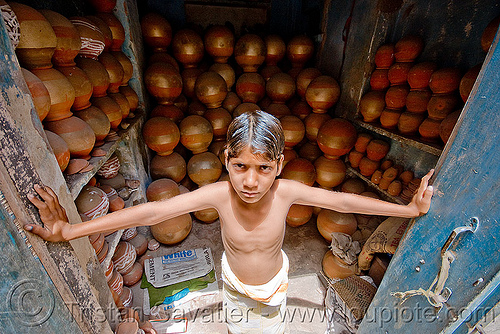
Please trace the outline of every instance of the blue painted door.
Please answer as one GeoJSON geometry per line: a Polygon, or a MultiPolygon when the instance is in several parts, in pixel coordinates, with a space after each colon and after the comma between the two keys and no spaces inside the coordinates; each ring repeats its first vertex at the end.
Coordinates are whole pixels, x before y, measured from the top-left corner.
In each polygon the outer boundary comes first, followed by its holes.
{"type": "Polygon", "coordinates": [[[500,261],[500,204],[500,130],[500,59],[499,32],[486,59],[473,91],[463,110],[457,126],[437,165],[437,171],[433,185],[435,190],[430,212],[426,215],[415,220],[408,230],[391,262],[374,299],[359,329],[359,333],[467,333],[484,316],[494,316],[490,310],[500,299],[499,277],[500,261]]]}

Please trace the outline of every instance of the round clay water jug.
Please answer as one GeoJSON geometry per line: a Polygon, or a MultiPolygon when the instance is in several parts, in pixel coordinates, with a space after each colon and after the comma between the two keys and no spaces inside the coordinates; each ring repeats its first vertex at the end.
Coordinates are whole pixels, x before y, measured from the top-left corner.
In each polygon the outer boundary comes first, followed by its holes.
{"type": "Polygon", "coordinates": [[[223,25],[214,25],[209,27],[205,33],[204,40],[204,44],[206,52],[212,57],[215,63],[227,63],[228,58],[232,56],[234,50],[235,38],[233,32],[227,27],[223,25]]]}
{"type": "Polygon", "coordinates": [[[55,133],[51,131],[45,130],[45,133],[47,137],[49,144],[51,147],[61,171],[64,172],[69,163],[70,157],[70,153],[69,148],[65,141],[61,137],[55,133]]]}
{"type": "Polygon", "coordinates": [[[277,73],[270,77],[266,84],[266,91],[267,95],[271,98],[274,103],[285,103],[291,98],[295,95],[296,88],[295,81],[289,74],[285,73],[277,73]]]}
{"type": "Polygon", "coordinates": [[[187,114],[192,115],[196,115],[203,116],[207,109],[205,105],[199,101],[198,100],[194,100],[189,104],[187,114]]]}
{"type": "Polygon", "coordinates": [[[109,75],[104,66],[96,60],[88,58],[84,58],[78,57],[76,60],[77,66],[83,70],[89,79],[93,87],[92,94],[93,97],[101,97],[106,96],[108,88],[110,84],[110,80],[109,75]]]}
{"type": "Polygon", "coordinates": [[[170,155],[175,147],[179,142],[180,138],[180,132],[178,126],[171,120],[164,117],[152,117],[146,121],[143,127],[142,132],[146,145],[160,155],[170,155]]]}
{"type": "Polygon", "coordinates": [[[286,222],[289,226],[296,227],[303,225],[308,222],[311,218],[313,214],[313,207],[311,206],[301,205],[297,204],[293,204],[289,209],[286,218],[286,222]]]}
{"type": "Polygon", "coordinates": [[[302,120],[296,116],[290,115],[286,115],[282,117],[281,116],[280,121],[283,129],[285,140],[285,146],[289,148],[293,148],[293,147],[301,142],[305,135],[305,126],[302,120]]]}
{"type": "Polygon", "coordinates": [[[89,77],[87,75],[82,69],[76,66],[65,66],[63,67],[57,67],[57,70],[64,74],[69,81],[72,85],[74,89],[75,93],[75,99],[72,105],[71,110],[76,111],[84,109],[90,107],[90,98],[93,92],[93,87],[89,77]]]}
{"type": "Polygon", "coordinates": [[[50,96],[49,92],[43,82],[35,75],[27,69],[21,68],[22,73],[32,97],[33,103],[39,117],[42,122],[48,114],[50,110],[51,104],[50,96]]]}
{"type": "Polygon", "coordinates": [[[105,47],[106,43],[105,37],[101,31],[95,23],[91,19],[84,17],[76,16],[78,17],[71,17],[70,20],[77,30],[80,36],[81,43],[81,47],[78,55],[85,58],[89,58],[97,60],[98,56],[102,53],[105,47]]]}
{"type": "Polygon", "coordinates": [[[196,80],[195,85],[195,93],[198,100],[204,104],[208,108],[217,108],[221,107],[221,105],[227,94],[227,86],[226,82],[222,76],[215,72],[208,71],[200,74],[196,80]]]}
{"type": "Polygon", "coordinates": [[[253,111],[261,110],[261,109],[257,104],[248,102],[246,102],[239,104],[234,110],[232,115],[234,119],[235,118],[243,113],[253,111]]]}
{"type": "Polygon", "coordinates": [[[283,152],[284,159],[283,160],[283,169],[287,164],[287,163],[299,157],[297,152],[295,150],[291,149],[286,149],[285,147],[285,150],[283,152]]]}
{"type": "Polygon", "coordinates": [[[262,99],[265,95],[266,91],[266,83],[264,79],[260,74],[256,73],[244,73],[236,80],[236,94],[241,98],[242,102],[256,103],[262,99]]]}
{"type": "Polygon", "coordinates": [[[180,72],[180,67],[177,61],[173,57],[166,53],[166,51],[161,51],[163,52],[156,52],[150,56],[148,60],[148,64],[151,65],[157,62],[162,62],[167,63],[171,65],[179,72],[180,72]]]}
{"type": "Polygon", "coordinates": [[[228,127],[232,120],[232,116],[228,111],[223,108],[217,108],[213,109],[208,109],[202,116],[207,119],[210,123],[212,127],[213,131],[214,140],[225,140],[226,138],[228,127]]]}
{"type": "Polygon", "coordinates": [[[120,162],[119,158],[114,154],[98,169],[97,174],[102,178],[109,179],[115,177],[118,173],[121,165],[120,162]]]}
{"type": "Polygon", "coordinates": [[[301,157],[306,159],[312,162],[316,161],[319,157],[323,155],[323,153],[319,148],[316,143],[313,143],[309,141],[305,141],[305,143],[301,144],[299,149],[297,153],[301,157]]]}
{"type": "Polygon", "coordinates": [[[462,99],[464,103],[466,102],[472,89],[481,69],[482,65],[482,63],[477,65],[476,65],[466,72],[466,73],[462,78],[460,82],[459,88],[459,92],[462,99]]]}
{"type": "Polygon", "coordinates": [[[204,46],[202,38],[193,30],[189,29],[182,29],[176,32],[172,40],[172,49],[173,55],[177,61],[183,64],[184,68],[196,67],[203,57],[204,53],[204,46]]]}
{"type": "Polygon", "coordinates": [[[194,213],[195,218],[204,223],[205,223],[209,224],[215,222],[219,217],[217,210],[212,208],[196,211],[194,213]]]}
{"type": "Polygon", "coordinates": [[[378,48],[375,54],[374,61],[377,68],[383,69],[387,69],[393,64],[395,59],[394,55],[395,49],[393,44],[384,44],[378,48]]]}
{"type": "Polygon", "coordinates": [[[379,119],[380,116],[385,107],[385,91],[370,91],[365,94],[361,97],[359,104],[359,108],[360,112],[363,117],[364,122],[373,122],[379,119]]]}
{"type": "Polygon", "coordinates": [[[173,180],[178,183],[186,176],[186,162],[182,156],[178,152],[174,152],[171,154],[166,156],[156,155],[152,158],[150,167],[150,171],[152,179],[154,180],[162,178],[168,178],[173,180]]]}
{"type": "Polygon", "coordinates": [[[195,84],[198,77],[204,72],[202,69],[195,67],[185,68],[181,73],[182,81],[183,85],[182,92],[185,96],[191,99],[197,99],[195,91],[195,84]]]}
{"type": "Polygon", "coordinates": [[[423,39],[419,36],[411,35],[407,35],[402,38],[395,44],[394,55],[396,62],[413,62],[421,53],[423,51],[424,45],[423,39]]]}
{"type": "Polygon", "coordinates": [[[156,240],[161,243],[168,245],[173,245],[178,243],[185,239],[189,234],[191,230],[192,226],[192,219],[190,214],[185,214],[162,222],[151,226],[151,232],[156,240]]]}
{"type": "Polygon", "coordinates": [[[447,115],[455,110],[459,106],[460,98],[455,94],[433,94],[428,103],[427,108],[428,115],[432,118],[438,120],[443,120],[447,115]]]}
{"type": "Polygon", "coordinates": [[[390,149],[390,145],[388,142],[378,139],[372,139],[367,146],[366,150],[366,154],[368,158],[375,161],[379,161],[383,159],[386,156],[390,149]]]}
{"type": "Polygon", "coordinates": [[[277,118],[280,118],[287,115],[291,115],[291,112],[289,108],[286,104],[278,103],[272,103],[267,106],[268,107],[262,108],[262,109],[277,118]]]}
{"type": "Polygon", "coordinates": [[[265,36],[264,40],[266,47],[266,54],[265,61],[266,65],[277,65],[284,57],[286,53],[286,45],[284,41],[280,36],[275,34],[265,36]]]}
{"type": "Polygon", "coordinates": [[[398,124],[398,129],[401,134],[408,135],[412,135],[417,133],[420,125],[426,117],[425,114],[418,113],[414,113],[406,111],[402,113],[399,119],[398,124]]]}
{"type": "Polygon", "coordinates": [[[191,151],[195,154],[206,152],[213,138],[213,130],[211,125],[209,121],[202,116],[194,115],[190,115],[183,119],[179,125],[180,135],[180,141],[182,145],[191,151]]]}
{"type": "Polygon", "coordinates": [[[432,96],[432,92],[427,89],[425,90],[411,90],[406,97],[406,107],[407,111],[410,111],[416,113],[425,113],[427,110],[427,106],[432,96]]]}
{"type": "Polygon", "coordinates": [[[110,93],[117,93],[121,84],[123,79],[124,71],[122,66],[118,60],[109,52],[103,52],[98,58],[98,60],[105,68],[108,73],[110,79],[110,83],[107,92],[110,93]]]}
{"type": "Polygon", "coordinates": [[[230,92],[234,84],[236,79],[234,70],[229,64],[223,63],[215,63],[209,67],[209,71],[215,72],[219,74],[225,80],[227,87],[227,91],[230,92]]]}
{"type": "Polygon", "coordinates": [[[322,268],[325,275],[331,279],[336,280],[340,280],[356,274],[355,270],[350,266],[349,266],[342,260],[336,256],[329,250],[328,250],[323,258],[322,263],[322,268]]]}
{"type": "Polygon", "coordinates": [[[346,180],[345,180],[342,185],[341,187],[341,191],[344,192],[356,194],[360,194],[364,192],[365,190],[365,182],[358,178],[350,178],[346,180]]]}
{"type": "Polygon", "coordinates": [[[155,52],[162,51],[166,51],[170,44],[172,40],[172,29],[170,24],[167,19],[162,16],[161,14],[153,12],[149,12],[142,16],[140,23],[141,25],[141,30],[143,38],[145,44],[152,48],[155,52]]]}
{"type": "Polygon", "coordinates": [[[373,90],[383,90],[387,89],[390,85],[390,82],[388,78],[388,69],[380,69],[376,68],[372,73],[370,79],[370,88],[373,90]]]}
{"type": "Polygon", "coordinates": [[[120,86],[119,91],[122,94],[126,97],[129,103],[131,113],[132,112],[134,112],[137,108],[139,103],[139,99],[137,94],[133,88],[127,85],[125,86],[120,86]]]}
{"type": "Polygon", "coordinates": [[[44,128],[59,135],[67,144],[70,151],[71,157],[86,159],[90,158],[89,154],[94,146],[95,140],[95,134],[91,127],[83,120],[72,115],[71,117],[55,121],[45,122],[44,124],[44,128]]]}
{"type": "Polygon", "coordinates": [[[276,65],[265,65],[259,72],[260,74],[264,79],[266,82],[275,74],[280,73],[283,71],[276,65]]]}
{"type": "Polygon", "coordinates": [[[429,83],[429,87],[434,94],[444,94],[451,93],[459,88],[460,82],[462,77],[461,72],[459,68],[451,67],[446,68],[442,68],[434,71],[431,76],[429,83]]]}
{"type": "Polygon", "coordinates": [[[96,25],[104,38],[104,51],[108,52],[111,48],[112,40],[112,33],[108,25],[100,18],[96,16],[92,15],[88,15],[84,17],[96,25]]]}
{"type": "Polygon", "coordinates": [[[327,158],[336,159],[343,155],[347,154],[354,146],[357,139],[357,133],[355,128],[352,123],[344,119],[339,118],[335,118],[325,122],[318,131],[317,140],[318,146],[324,153],[327,158]]]}
{"type": "Polygon", "coordinates": [[[302,68],[307,62],[309,60],[313,57],[314,53],[314,45],[313,40],[309,37],[305,35],[298,35],[300,36],[295,36],[288,42],[287,46],[286,55],[288,59],[292,63],[292,67],[298,68],[302,68]]]}
{"type": "Polygon", "coordinates": [[[496,33],[500,24],[500,15],[496,17],[491,21],[490,21],[484,30],[481,36],[481,44],[482,50],[486,53],[489,51],[490,47],[493,42],[496,35],[496,33]]]}
{"type": "Polygon", "coordinates": [[[100,18],[108,25],[110,29],[112,34],[112,38],[111,51],[121,51],[121,47],[124,42],[125,38],[125,31],[123,26],[116,16],[112,13],[106,13],[100,12],[95,15],[100,18]]]}
{"type": "Polygon", "coordinates": [[[439,136],[439,132],[440,126],[442,120],[435,119],[428,117],[420,125],[418,130],[420,135],[424,140],[433,141],[440,138],[439,136]]]}
{"type": "Polygon", "coordinates": [[[95,97],[91,98],[91,103],[98,108],[104,112],[108,118],[110,122],[111,129],[116,130],[120,124],[122,119],[122,112],[120,107],[117,102],[108,96],[104,96],[100,97],[95,97]]]}
{"type": "Polygon", "coordinates": [[[166,63],[159,62],[151,65],[146,69],[144,76],[144,82],[149,93],[156,98],[159,104],[172,104],[182,92],[183,85],[181,76],[175,68],[171,65],[166,63]]]}
{"type": "Polygon", "coordinates": [[[177,106],[173,105],[164,105],[160,104],[155,107],[151,112],[150,117],[165,117],[171,120],[177,124],[181,122],[184,117],[184,115],[181,110],[177,106]]]}
{"type": "Polygon", "coordinates": [[[94,133],[96,140],[94,146],[97,147],[103,145],[106,137],[109,133],[111,127],[109,119],[107,115],[101,110],[95,106],[89,106],[88,108],[77,111],[73,114],[77,117],[85,121],[92,129],[94,133]]]}
{"type": "Polygon", "coordinates": [[[187,173],[190,179],[194,182],[201,187],[201,186],[215,182],[218,180],[222,172],[222,165],[218,157],[214,154],[210,152],[205,152],[193,155],[189,160],[187,164],[187,173]]]}
{"type": "Polygon", "coordinates": [[[311,68],[306,68],[301,70],[298,74],[296,78],[296,92],[302,100],[305,100],[305,96],[307,88],[311,82],[312,81],[318,77],[321,76],[321,71],[314,67],[309,67],[311,68]]]}
{"type": "Polygon", "coordinates": [[[344,181],[346,174],[346,167],[344,162],[340,159],[336,160],[332,160],[327,158],[323,156],[320,156],[314,161],[314,165],[316,170],[316,182],[322,187],[327,189],[331,189],[339,185],[344,181]]]}
{"type": "Polygon", "coordinates": [[[128,57],[121,51],[112,51],[111,54],[120,64],[122,66],[123,72],[122,82],[121,82],[120,86],[127,86],[129,80],[132,78],[133,74],[133,67],[132,63],[128,57]]]}
{"type": "Polygon", "coordinates": [[[388,71],[388,78],[392,86],[393,85],[399,85],[406,84],[407,80],[408,74],[413,65],[413,63],[409,62],[408,63],[402,62],[397,62],[392,65],[391,66],[388,71]]]}
{"type": "Polygon", "coordinates": [[[424,62],[413,65],[410,69],[407,76],[407,81],[411,88],[412,89],[428,89],[430,79],[432,74],[437,68],[437,64],[433,62],[424,62]]]}
{"type": "Polygon", "coordinates": [[[385,96],[385,100],[386,108],[395,109],[401,109],[405,107],[406,103],[406,98],[410,90],[408,85],[394,85],[389,88],[386,92],[385,96]]]}
{"type": "Polygon", "coordinates": [[[332,77],[323,75],[318,77],[311,81],[307,88],[305,96],[306,101],[311,107],[315,113],[325,113],[338,101],[340,94],[340,87],[336,80],[332,77]]]}
{"type": "Polygon", "coordinates": [[[461,110],[458,110],[451,113],[441,122],[439,130],[439,135],[443,142],[446,144],[449,139],[454,128],[457,122],[461,112],[461,110]]]}
{"type": "Polygon", "coordinates": [[[133,268],[133,266],[137,257],[137,254],[133,245],[128,242],[124,241],[120,241],[117,246],[113,255],[112,259],[115,270],[120,274],[124,275],[130,272],[133,268]]]}
{"type": "Polygon", "coordinates": [[[112,99],[119,105],[121,113],[122,119],[123,119],[127,118],[130,112],[130,105],[127,98],[122,94],[119,92],[115,93],[109,93],[108,96],[112,99]]]}
{"type": "Polygon", "coordinates": [[[304,119],[304,123],[306,128],[306,138],[310,141],[316,143],[317,139],[318,132],[320,128],[326,121],[331,119],[331,116],[328,114],[323,114],[311,113],[304,119]]]}
{"type": "Polygon", "coordinates": [[[146,192],[146,196],[149,202],[165,200],[171,198],[180,194],[180,191],[178,186],[174,181],[170,179],[163,178],[154,181],[148,186],[146,192]]]}
{"type": "Polygon", "coordinates": [[[335,211],[326,209],[322,209],[318,215],[317,220],[317,226],[320,233],[328,242],[332,242],[331,232],[345,233],[351,235],[357,230],[357,221],[354,214],[348,213],[342,213],[335,211]]]}
{"type": "Polygon", "coordinates": [[[305,120],[306,117],[312,113],[312,108],[308,105],[306,101],[298,101],[297,103],[293,104],[293,105],[290,109],[291,113],[296,116],[303,120],[305,120]]]}
{"type": "Polygon", "coordinates": [[[283,178],[297,181],[307,185],[312,186],[316,179],[316,173],[314,165],[309,160],[302,158],[295,158],[288,162],[283,168],[281,175],[283,178]]]}
{"type": "Polygon", "coordinates": [[[257,72],[258,68],[264,61],[266,57],[266,46],[264,41],[258,35],[254,34],[245,34],[237,40],[235,45],[234,52],[234,57],[238,65],[242,68],[244,72],[257,72]]]}
{"type": "Polygon", "coordinates": [[[366,133],[359,133],[357,136],[357,138],[355,144],[355,150],[362,153],[366,152],[366,149],[369,143],[373,138],[374,137],[370,134],[366,133]]]}
{"type": "Polygon", "coordinates": [[[381,126],[386,129],[391,129],[396,128],[400,118],[402,111],[401,109],[393,109],[385,108],[382,112],[379,119],[381,126]]]}
{"type": "Polygon", "coordinates": [[[104,191],[99,188],[90,186],[85,186],[82,190],[78,196],[75,200],[75,204],[79,212],[85,216],[90,220],[101,217],[107,214],[109,206],[109,201],[104,191]]]}

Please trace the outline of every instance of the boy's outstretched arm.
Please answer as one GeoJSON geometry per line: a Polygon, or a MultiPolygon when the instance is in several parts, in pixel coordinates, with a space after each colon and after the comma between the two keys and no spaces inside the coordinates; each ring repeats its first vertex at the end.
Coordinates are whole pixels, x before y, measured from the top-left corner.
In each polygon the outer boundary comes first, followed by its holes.
{"type": "Polygon", "coordinates": [[[405,217],[411,218],[427,213],[430,207],[431,200],[433,193],[433,187],[428,185],[429,180],[435,171],[432,169],[429,173],[422,178],[420,185],[411,202],[407,205],[400,205],[360,195],[339,192],[335,192],[318,188],[314,188],[303,185],[297,187],[301,188],[290,192],[295,194],[299,198],[293,202],[299,204],[316,206],[345,213],[356,213],[374,215],[405,217]]]}

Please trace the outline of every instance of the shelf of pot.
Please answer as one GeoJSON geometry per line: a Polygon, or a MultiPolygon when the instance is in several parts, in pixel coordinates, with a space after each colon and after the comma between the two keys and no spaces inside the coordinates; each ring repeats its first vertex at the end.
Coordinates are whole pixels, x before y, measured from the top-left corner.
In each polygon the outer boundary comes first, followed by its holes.
{"type": "Polygon", "coordinates": [[[107,153],[103,156],[90,158],[89,163],[93,165],[93,169],[85,173],[78,173],[70,175],[64,174],[65,180],[72,196],[73,200],[77,198],[80,192],[83,188],[97,172],[102,165],[108,160],[115,151],[123,139],[129,131],[140,124],[139,120],[144,117],[145,113],[142,111],[136,111],[133,118],[124,119],[120,125],[121,129],[116,132],[120,138],[115,141],[110,141],[99,147],[107,153]]]}
{"type": "Polygon", "coordinates": [[[443,145],[437,141],[433,142],[427,141],[423,141],[421,137],[415,136],[404,136],[398,133],[397,129],[388,129],[382,128],[379,123],[368,123],[358,119],[354,121],[361,127],[369,130],[389,138],[396,140],[405,144],[426,152],[436,156],[440,156],[442,152],[443,145]]]}

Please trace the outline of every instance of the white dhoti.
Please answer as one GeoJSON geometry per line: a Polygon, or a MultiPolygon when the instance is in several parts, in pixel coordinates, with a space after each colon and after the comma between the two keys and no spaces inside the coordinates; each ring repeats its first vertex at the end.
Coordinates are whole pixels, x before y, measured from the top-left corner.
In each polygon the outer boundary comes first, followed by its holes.
{"type": "Polygon", "coordinates": [[[289,262],[286,255],[282,250],[283,265],[279,272],[267,283],[260,285],[250,285],[242,283],[234,274],[229,266],[225,253],[223,253],[221,265],[222,269],[222,276],[224,284],[223,293],[223,300],[224,312],[229,331],[234,334],[247,333],[262,333],[269,334],[284,333],[285,325],[283,321],[286,307],[286,294],[288,287],[288,278],[289,262]]]}

